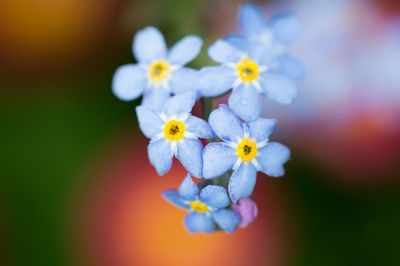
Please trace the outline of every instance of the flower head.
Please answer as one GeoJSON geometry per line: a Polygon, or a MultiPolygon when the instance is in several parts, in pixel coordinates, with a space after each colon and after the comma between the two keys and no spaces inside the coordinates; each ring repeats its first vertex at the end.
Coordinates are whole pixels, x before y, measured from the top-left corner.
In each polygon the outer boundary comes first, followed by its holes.
{"type": "Polygon", "coordinates": [[[233,233],[240,222],[240,216],[231,210],[225,208],[229,206],[229,199],[226,191],[224,187],[212,185],[205,186],[199,193],[198,186],[193,181],[189,173],[180,186],[178,190],[172,189],[164,191],[161,195],[168,201],[179,207],[189,210],[189,212],[185,218],[185,225],[188,230],[193,233],[198,232],[202,232],[209,233],[215,231],[215,223],[223,230],[229,233],[233,233]]]}
{"type": "Polygon", "coordinates": [[[291,13],[281,13],[274,16],[268,21],[265,20],[262,12],[255,4],[249,3],[245,3],[240,6],[238,19],[240,28],[243,30],[245,38],[253,42],[258,42],[270,49],[272,45],[280,45],[282,50],[286,46],[293,43],[294,41],[298,39],[302,32],[302,25],[298,17],[291,13]]]}
{"type": "Polygon", "coordinates": [[[278,177],[284,174],[283,164],[289,159],[290,153],[289,149],[284,145],[274,142],[269,142],[269,137],[273,130],[276,124],[276,120],[260,118],[252,122],[242,123],[227,105],[220,105],[218,109],[214,110],[210,115],[209,122],[211,127],[215,133],[223,142],[211,143],[206,146],[203,153],[203,174],[205,178],[209,179],[217,177],[232,169],[233,173],[229,181],[228,188],[229,194],[233,202],[237,202],[239,199],[250,196],[255,186],[257,172],[261,171],[266,174],[273,177],[278,177]]]}
{"type": "Polygon", "coordinates": [[[252,199],[248,198],[243,198],[238,201],[238,204],[233,204],[231,205],[234,211],[239,214],[241,218],[241,222],[238,227],[246,227],[257,217],[258,213],[257,205],[256,204],[252,199]]]}
{"type": "Polygon", "coordinates": [[[239,27],[243,30],[243,34],[230,34],[225,39],[232,45],[242,50],[251,49],[260,49],[268,52],[269,60],[268,64],[270,68],[293,79],[301,79],[304,75],[304,69],[302,65],[299,61],[288,54],[288,46],[298,39],[302,32],[302,24],[297,16],[289,12],[277,14],[268,21],[266,21],[260,9],[255,5],[251,3],[246,3],[241,5],[238,18],[239,22],[239,27]]]}
{"type": "Polygon", "coordinates": [[[187,92],[173,96],[167,100],[161,110],[157,111],[146,106],[138,106],[136,109],[140,128],[146,137],[151,139],[148,148],[148,154],[150,161],[155,167],[159,175],[163,175],[171,169],[173,155],[177,157],[185,168],[195,177],[202,177],[202,154],[203,146],[198,138],[212,138],[215,136],[207,122],[190,114],[192,108],[195,102],[196,92],[187,92]]]}
{"type": "Polygon", "coordinates": [[[121,66],[117,69],[114,75],[112,85],[112,89],[114,93],[119,99],[127,101],[135,99],[144,93],[143,105],[150,106],[155,109],[159,109],[169,97],[171,93],[175,94],[194,89],[196,79],[197,71],[183,66],[194,59],[198,54],[202,45],[202,41],[199,37],[190,35],[185,37],[177,43],[168,51],[164,38],[160,31],[154,27],[147,27],[137,33],[133,41],[133,52],[137,60],[138,64],[129,64],[121,66]]]}
{"type": "Polygon", "coordinates": [[[208,52],[211,58],[222,64],[218,66],[204,67],[199,74],[198,88],[202,96],[217,96],[225,92],[232,88],[232,93],[229,99],[229,105],[236,114],[242,119],[246,121],[252,121],[257,119],[260,115],[261,107],[260,94],[264,94],[276,101],[283,104],[288,104],[292,102],[297,94],[297,90],[294,81],[282,74],[272,69],[269,63],[270,59],[266,51],[261,51],[257,48],[246,50],[240,50],[229,43],[225,40],[217,40],[214,44],[209,47],[208,52]]]}

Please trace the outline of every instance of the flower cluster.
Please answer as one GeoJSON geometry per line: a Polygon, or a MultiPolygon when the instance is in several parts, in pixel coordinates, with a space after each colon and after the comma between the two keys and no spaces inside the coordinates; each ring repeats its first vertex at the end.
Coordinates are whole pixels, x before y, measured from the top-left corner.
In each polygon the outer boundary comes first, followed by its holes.
{"type": "Polygon", "coordinates": [[[208,56],[221,65],[204,67],[198,70],[183,66],[195,58],[201,50],[202,40],[196,36],[187,36],[168,50],[163,36],[155,27],[148,27],[138,32],[133,40],[133,51],[138,63],[120,66],[115,72],[112,87],[114,93],[119,99],[127,101],[143,96],[141,105],[136,108],[140,129],[150,141],[148,148],[148,158],[160,176],[169,171],[175,156],[188,172],[179,189],[166,190],[162,194],[164,198],[175,205],[190,211],[185,219],[185,226],[191,232],[212,232],[219,229],[232,234],[238,226],[245,227],[257,217],[257,208],[251,196],[256,183],[257,171],[273,177],[278,177],[284,174],[283,166],[289,158],[290,152],[286,146],[268,140],[278,121],[260,117],[261,109],[261,101],[260,97],[264,95],[281,104],[289,104],[295,99],[297,92],[295,81],[303,77],[304,71],[300,62],[288,54],[287,47],[301,34],[301,24],[295,15],[287,13],[280,14],[267,21],[258,7],[252,4],[244,4],[240,7],[239,18],[240,33],[230,34],[224,39],[219,39],[208,48],[208,56]],[[203,113],[209,114],[206,102],[210,101],[230,91],[228,105],[220,104],[209,116],[205,115],[204,120],[191,114],[192,109],[198,99],[203,99],[203,113]],[[191,177],[202,178],[196,185],[191,177]],[[199,138],[207,140],[208,144],[204,147],[199,138]]]}

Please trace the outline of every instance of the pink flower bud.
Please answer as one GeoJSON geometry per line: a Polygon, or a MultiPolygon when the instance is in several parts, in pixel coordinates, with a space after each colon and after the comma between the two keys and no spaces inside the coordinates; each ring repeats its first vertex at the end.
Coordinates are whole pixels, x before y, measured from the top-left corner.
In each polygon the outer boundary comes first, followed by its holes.
{"type": "Polygon", "coordinates": [[[238,201],[238,204],[233,204],[231,205],[233,209],[236,213],[240,215],[241,219],[241,224],[240,222],[239,227],[245,227],[249,224],[257,217],[258,211],[256,203],[251,199],[249,198],[243,198],[238,201]]]}

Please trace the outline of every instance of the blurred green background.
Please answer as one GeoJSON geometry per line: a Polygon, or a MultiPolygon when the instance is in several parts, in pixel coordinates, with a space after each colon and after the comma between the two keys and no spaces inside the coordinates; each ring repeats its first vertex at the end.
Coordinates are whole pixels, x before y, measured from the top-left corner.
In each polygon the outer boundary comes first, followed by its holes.
{"type": "MultiPolygon", "coordinates": [[[[131,43],[134,32],[147,25],[159,26],[170,46],[186,34],[196,34],[204,38],[206,46],[236,27],[236,10],[241,1],[187,1],[183,0],[119,1],[27,1],[10,1],[0,2],[0,92],[0,145],[2,152],[0,160],[0,265],[87,265],[74,248],[71,225],[71,205],[82,200],[74,193],[91,176],[87,173],[98,156],[103,153],[121,136],[119,132],[133,132],[132,139],[140,135],[133,108],[139,101],[132,103],[119,102],[112,94],[110,86],[113,73],[119,65],[132,62],[131,43]]],[[[286,252],[289,265],[400,265],[399,243],[400,203],[399,164],[368,177],[368,182],[346,182],[347,177],[342,175],[336,183],[336,172],[326,166],[322,166],[295,143],[296,139],[286,138],[286,142],[293,152],[287,175],[273,186],[281,193],[287,208],[294,250],[286,252]]],[[[192,65],[196,67],[210,63],[204,47],[202,54],[192,65]]]]}

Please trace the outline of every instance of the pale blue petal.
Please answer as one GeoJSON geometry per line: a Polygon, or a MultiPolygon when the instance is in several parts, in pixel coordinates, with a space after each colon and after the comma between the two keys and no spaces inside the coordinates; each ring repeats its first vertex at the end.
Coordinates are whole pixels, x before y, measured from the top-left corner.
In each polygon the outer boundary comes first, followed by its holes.
{"type": "Polygon", "coordinates": [[[160,139],[160,140],[153,142],[151,142],[148,146],[147,151],[148,149],[148,156],[151,163],[156,169],[158,174],[162,175],[166,173],[170,170],[172,163],[172,158],[173,156],[171,150],[171,144],[169,143],[164,139],[160,139]]]}
{"type": "Polygon", "coordinates": [[[235,114],[239,116],[242,120],[247,121],[252,121],[259,118],[261,110],[261,102],[259,93],[255,87],[251,85],[247,86],[245,84],[241,84],[241,85],[233,90],[231,95],[229,98],[229,105],[235,114]]]}
{"type": "Polygon", "coordinates": [[[186,64],[194,59],[199,54],[203,42],[202,39],[197,36],[192,35],[188,36],[187,36],[182,39],[171,48],[168,55],[169,62],[172,64],[181,65],[181,66],[186,64]]]}
{"type": "Polygon", "coordinates": [[[138,123],[141,130],[146,137],[151,139],[153,137],[157,134],[161,132],[162,132],[163,125],[164,123],[157,113],[153,110],[147,107],[141,106],[137,106],[136,108],[136,112],[138,120],[138,123]]]}
{"type": "Polygon", "coordinates": [[[248,123],[250,137],[255,138],[257,142],[259,142],[267,140],[272,133],[276,125],[277,121],[276,119],[272,119],[260,118],[256,120],[248,123]]]}
{"type": "Polygon", "coordinates": [[[290,156],[290,150],[285,146],[279,143],[271,142],[262,148],[258,150],[258,156],[255,158],[261,167],[263,172],[268,175],[272,177],[279,177],[283,175],[285,171],[283,166],[288,160],[290,156]]]}
{"type": "Polygon", "coordinates": [[[226,104],[220,104],[217,110],[212,111],[209,117],[209,123],[211,127],[217,136],[221,139],[228,142],[237,142],[238,138],[242,138],[244,134],[242,122],[238,118],[226,104]]]}
{"type": "Polygon", "coordinates": [[[210,139],[215,137],[215,135],[208,123],[204,120],[194,116],[190,116],[185,122],[185,126],[188,128],[184,130],[186,130],[192,133],[201,138],[210,139]]]}
{"type": "Polygon", "coordinates": [[[146,84],[146,75],[144,69],[143,69],[137,65],[132,64],[128,64],[119,67],[116,71],[113,77],[112,84],[112,90],[115,96],[121,100],[125,101],[129,101],[138,98],[142,94],[146,84]]]}
{"type": "Polygon", "coordinates": [[[203,155],[203,174],[204,178],[209,179],[217,177],[232,169],[233,166],[237,159],[234,149],[227,145],[223,143],[210,143],[204,148],[203,155]]]}
{"type": "Polygon", "coordinates": [[[212,185],[208,185],[201,190],[200,195],[200,200],[206,204],[208,206],[219,209],[227,207],[229,205],[230,201],[225,188],[221,186],[212,185]]]}
{"type": "Polygon", "coordinates": [[[262,77],[260,84],[263,86],[265,94],[270,98],[275,101],[282,104],[289,104],[293,102],[297,95],[297,89],[294,81],[282,75],[282,74],[270,72],[266,72],[262,77]]]}
{"type": "Polygon", "coordinates": [[[229,194],[233,202],[236,203],[239,199],[250,196],[252,194],[256,181],[257,169],[249,162],[247,163],[242,163],[238,169],[234,171],[229,181],[228,188],[229,194]]]}
{"type": "Polygon", "coordinates": [[[168,116],[176,114],[189,113],[190,113],[195,102],[196,98],[196,93],[193,91],[189,91],[191,92],[187,92],[173,96],[167,100],[162,110],[168,116]]]}
{"type": "Polygon", "coordinates": [[[213,97],[221,95],[231,89],[234,82],[236,78],[235,74],[235,70],[229,67],[220,65],[222,66],[211,66],[202,68],[199,72],[197,81],[196,86],[197,89],[203,97],[213,97]]]}
{"type": "Polygon", "coordinates": [[[302,24],[298,17],[291,13],[282,13],[272,18],[269,24],[274,33],[275,38],[280,42],[285,44],[289,44],[296,40],[301,35],[302,31],[302,24]]]}
{"type": "Polygon", "coordinates": [[[166,55],[167,51],[167,47],[163,36],[161,32],[157,29],[155,27],[149,26],[137,32],[134,38],[133,45],[133,52],[137,61],[147,63],[149,63],[154,60],[159,60],[163,59],[166,55]]]}
{"type": "Polygon", "coordinates": [[[198,194],[198,188],[196,184],[193,181],[189,173],[184,179],[181,184],[178,190],[179,195],[186,200],[191,201],[195,200],[197,198],[198,194]]]}
{"type": "Polygon", "coordinates": [[[170,93],[165,90],[166,89],[160,88],[153,88],[145,90],[145,91],[141,105],[157,111],[160,111],[164,105],[166,101],[170,98],[170,93]]]}
{"type": "Polygon", "coordinates": [[[171,203],[178,207],[184,208],[185,209],[189,209],[190,207],[188,203],[181,197],[176,189],[170,189],[162,192],[162,197],[171,203]]]}
{"type": "Polygon", "coordinates": [[[241,220],[239,215],[232,211],[227,209],[222,209],[215,212],[212,212],[212,216],[214,220],[218,225],[221,229],[229,233],[233,233],[235,231],[241,220]]]}
{"type": "Polygon", "coordinates": [[[242,52],[230,44],[225,40],[220,39],[216,41],[216,42],[209,46],[208,51],[209,56],[215,61],[220,63],[224,63],[237,62],[242,58],[243,52],[242,52]]]}
{"type": "Polygon", "coordinates": [[[188,231],[192,232],[190,233],[202,232],[206,233],[210,233],[214,231],[214,223],[212,219],[205,213],[201,213],[193,211],[186,215],[184,223],[188,231]]]}
{"type": "Polygon", "coordinates": [[[242,51],[246,51],[248,48],[248,44],[247,40],[243,35],[237,34],[229,34],[225,39],[227,42],[236,48],[242,51]]]}
{"type": "Polygon", "coordinates": [[[202,177],[202,172],[203,164],[202,153],[203,147],[202,143],[198,139],[194,139],[184,138],[183,142],[178,142],[177,153],[177,157],[188,172],[192,175],[198,178],[202,177]]]}
{"type": "Polygon", "coordinates": [[[171,90],[172,93],[177,94],[178,94],[190,91],[195,91],[197,87],[198,73],[199,71],[191,68],[183,67],[182,67],[172,73],[171,78],[169,81],[169,86],[171,90]]]}
{"type": "Polygon", "coordinates": [[[301,62],[298,60],[290,56],[286,55],[279,57],[278,60],[278,67],[276,70],[281,73],[289,77],[290,78],[295,80],[302,79],[304,76],[305,71],[303,66],[301,62]]]}
{"type": "Polygon", "coordinates": [[[241,5],[239,12],[239,22],[240,26],[247,34],[251,34],[256,35],[261,34],[265,26],[263,15],[261,11],[256,5],[250,3],[246,3],[241,5]]]}

